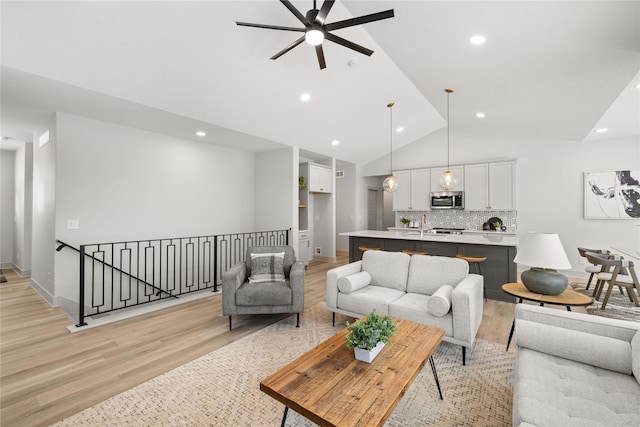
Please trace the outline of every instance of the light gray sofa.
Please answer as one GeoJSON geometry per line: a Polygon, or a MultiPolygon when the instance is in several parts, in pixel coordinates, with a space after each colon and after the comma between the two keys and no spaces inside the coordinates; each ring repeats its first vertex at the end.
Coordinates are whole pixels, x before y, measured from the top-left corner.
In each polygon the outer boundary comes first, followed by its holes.
{"type": "Polygon", "coordinates": [[[516,322],[515,326],[516,342],[518,346],[513,389],[513,426],[561,426],[565,427],[604,426],[640,426],[640,323],[606,318],[585,314],[523,304],[517,304],[515,312],[516,322]]]}
{"type": "Polygon", "coordinates": [[[335,326],[335,314],[338,313],[357,318],[368,314],[374,310],[378,313],[442,328],[446,331],[443,340],[463,346],[462,358],[465,365],[466,347],[472,347],[483,314],[483,276],[468,273],[469,265],[465,260],[448,257],[421,255],[410,255],[400,252],[392,252],[368,250],[363,255],[362,260],[335,268],[327,272],[327,308],[333,312],[333,321],[335,326]]]}
{"type": "Polygon", "coordinates": [[[247,248],[245,261],[236,264],[222,274],[222,311],[224,316],[229,316],[229,329],[232,330],[232,315],[290,313],[296,313],[296,326],[299,326],[300,313],[304,312],[304,264],[300,261],[296,261],[294,248],[290,246],[256,246],[247,248]],[[276,253],[284,253],[284,258],[281,265],[284,278],[280,280],[264,280],[258,283],[250,283],[249,279],[252,275],[251,254],[273,254],[276,253]]]}

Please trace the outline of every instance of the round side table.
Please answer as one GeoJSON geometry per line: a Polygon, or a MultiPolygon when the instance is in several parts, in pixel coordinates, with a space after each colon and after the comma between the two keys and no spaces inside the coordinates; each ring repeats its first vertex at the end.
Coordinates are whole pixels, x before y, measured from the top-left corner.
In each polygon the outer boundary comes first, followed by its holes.
{"type": "MultiPolygon", "coordinates": [[[[570,312],[572,306],[587,306],[593,304],[593,299],[570,288],[568,288],[559,295],[546,295],[535,293],[530,291],[521,283],[508,283],[501,286],[504,292],[517,298],[519,304],[525,300],[537,302],[542,306],[546,304],[557,305],[564,305],[570,312]]],[[[515,319],[513,320],[506,349],[508,350],[514,331],[515,323],[515,319]]]]}

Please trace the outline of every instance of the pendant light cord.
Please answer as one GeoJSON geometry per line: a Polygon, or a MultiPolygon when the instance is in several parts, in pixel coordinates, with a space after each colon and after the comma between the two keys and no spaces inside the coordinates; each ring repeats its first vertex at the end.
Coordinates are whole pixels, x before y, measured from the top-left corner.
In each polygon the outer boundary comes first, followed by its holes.
{"type": "Polygon", "coordinates": [[[454,90],[448,89],[444,89],[447,93],[447,171],[450,171],[450,115],[449,96],[453,91],[454,90]]]}
{"type": "Polygon", "coordinates": [[[394,103],[392,102],[387,105],[390,109],[390,174],[393,175],[393,145],[392,141],[393,137],[393,122],[392,118],[393,114],[393,109],[394,103]]]}

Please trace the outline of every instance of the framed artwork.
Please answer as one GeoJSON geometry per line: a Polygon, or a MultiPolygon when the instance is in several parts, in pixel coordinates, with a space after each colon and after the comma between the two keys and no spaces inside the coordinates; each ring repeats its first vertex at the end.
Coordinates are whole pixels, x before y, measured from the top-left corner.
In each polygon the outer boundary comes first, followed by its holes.
{"type": "Polygon", "coordinates": [[[620,170],[622,171],[598,172],[584,172],[584,217],[588,219],[640,219],[640,171],[620,170]]]}

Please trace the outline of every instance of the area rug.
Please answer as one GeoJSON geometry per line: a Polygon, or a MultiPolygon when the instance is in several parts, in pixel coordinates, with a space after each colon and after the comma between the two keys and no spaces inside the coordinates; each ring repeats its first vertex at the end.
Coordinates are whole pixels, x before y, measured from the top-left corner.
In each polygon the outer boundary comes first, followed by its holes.
{"type": "MultiPolygon", "coordinates": [[[[113,397],[60,422],[56,426],[232,426],[278,426],[285,407],[259,390],[260,381],[340,330],[344,325],[331,326],[331,315],[322,303],[305,310],[301,318],[301,328],[295,328],[295,316],[290,317],[113,397]]],[[[444,397],[440,401],[432,373],[428,364],[415,379],[386,423],[387,426],[506,426],[511,424],[512,391],[511,380],[515,349],[506,352],[504,346],[477,339],[471,352],[467,351],[467,365],[461,366],[461,347],[442,342],[433,355],[444,397]]],[[[290,410],[286,426],[312,426],[316,425],[290,410]]]]}
{"type": "MultiPolygon", "coordinates": [[[[635,321],[640,322],[640,307],[636,307],[633,302],[629,300],[628,291],[626,288],[623,295],[617,287],[615,287],[611,293],[604,310],[601,309],[603,299],[606,288],[600,298],[600,301],[595,300],[593,305],[586,307],[588,313],[593,315],[610,318],[635,321]]],[[[589,290],[586,290],[586,283],[578,282],[574,282],[570,284],[576,291],[591,297],[593,296],[594,283],[590,286],[589,290]]]]}

